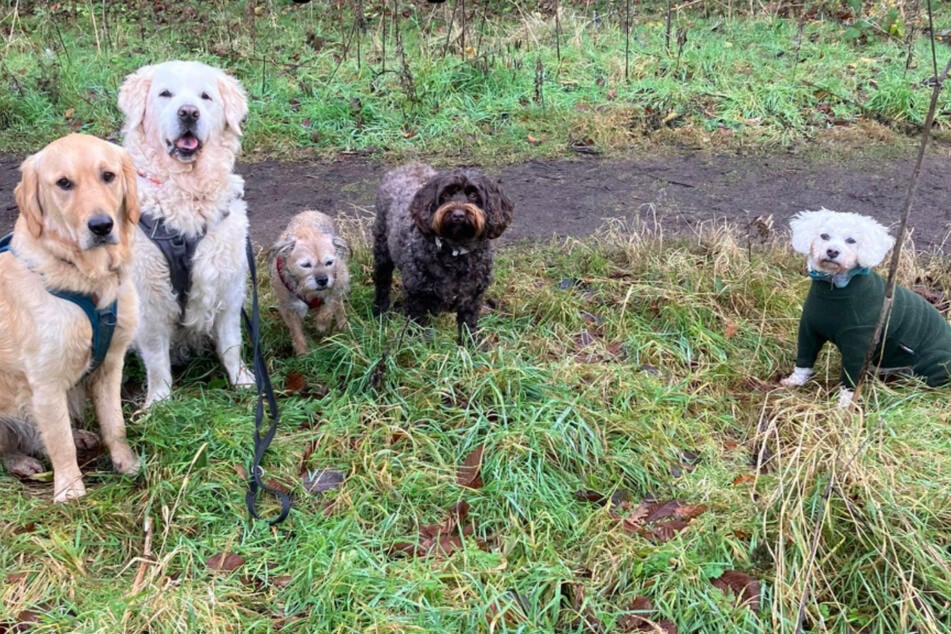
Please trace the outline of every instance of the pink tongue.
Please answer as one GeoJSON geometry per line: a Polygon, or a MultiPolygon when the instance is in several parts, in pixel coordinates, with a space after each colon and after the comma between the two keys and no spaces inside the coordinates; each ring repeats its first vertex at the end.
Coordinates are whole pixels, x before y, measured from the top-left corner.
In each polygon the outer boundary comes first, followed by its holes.
{"type": "Polygon", "coordinates": [[[190,135],[186,135],[176,140],[175,145],[178,149],[191,150],[197,149],[199,143],[197,138],[190,135]]]}

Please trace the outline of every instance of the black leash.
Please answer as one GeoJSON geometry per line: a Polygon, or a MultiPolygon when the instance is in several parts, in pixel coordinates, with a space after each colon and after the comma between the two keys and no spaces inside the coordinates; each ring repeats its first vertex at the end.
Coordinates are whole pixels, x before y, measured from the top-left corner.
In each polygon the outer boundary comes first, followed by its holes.
{"type": "Polygon", "coordinates": [[[256,269],[251,241],[249,236],[246,241],[246,250],[250,274],[252,303],[250,318],[246,311],[242,310],[242,316],[253,345],[253,367],[257,392],[255,414],[254,453],[249,472],[249,489],[246,495],[246,503],[251,516],[256,519],[261,519],[256,508],[258,493],[264,491],[274,496],[280,501],[281,507],[280,514],[268,523],[275,525],[285,520],[292,506],[290,494],[269,486],[261,479],[264,473],[261,462],[266,451],[276,433],[279,417],[279,413],[260,343],[260,319],[257,292],[256,269]],[[261,430],[264,417],[264,402],[266,398],[271,421],[270,425],[262,436],[261,430]]]}

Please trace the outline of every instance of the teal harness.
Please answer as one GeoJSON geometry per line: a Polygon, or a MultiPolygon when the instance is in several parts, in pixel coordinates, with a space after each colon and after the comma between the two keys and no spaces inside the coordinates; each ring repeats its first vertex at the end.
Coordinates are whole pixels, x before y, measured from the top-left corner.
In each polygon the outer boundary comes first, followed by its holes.
{"type": "MultiPolygon", "coordinates": [[[[93,295],[59,290],[47,289],[50,294],[74,303],[83,310],[92,328],[92,353],[90,365],[83,377],[92,372],[101,365],[108,351],[117,322],[117,299],[104,308],[98,310],[93,295]]],[[[13,253],[10,243],[14,234],[11,233],[0,238],[0,253],[9,251],[13,253]]]]}

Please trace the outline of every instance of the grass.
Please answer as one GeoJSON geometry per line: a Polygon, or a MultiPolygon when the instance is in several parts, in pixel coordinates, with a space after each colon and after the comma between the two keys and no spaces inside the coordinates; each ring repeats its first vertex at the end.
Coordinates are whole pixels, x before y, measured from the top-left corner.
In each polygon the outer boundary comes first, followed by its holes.
{"type": "MultiPolygon", "coordinates": [[[[889,148],[923,123],[933,74],[926,16],[921,8],[901,6],[900,28],[890,37],[882,25],[893,24],[895,8],[870,6],[862,26],[832,18],[833,11],[780,18],[770,14],[749,15],[672,12],[669,34],[664,11],[647,2],[632,15],[630,41],[624,37],[625,13],[617,6],[564,2],[558,18],[514,4],[469,9],[463,33],[461,14],[450,5],[404,4],[395,16],[390,4],[364,2],[363,29],[356,28],[356,6],[324,0],[304,4],[268,3],[246,7],[232,3],[17,3],[0,11],[5,41],[0,77],[7,89],[0,98],[0,151],[26,153],[73,129],[115,139],[121,126],[115,95],[124,77],[143,64],[173,58],[194,58],[228,69],[246,85],[252,105],[243,147],[250,158],[330,158],[341,152],[371,153],[393,161],[419,156],[479,163],[501,163],[533,157],[563,155],[575,146],[608,153],[673,142],[730,149],[771,151],[809,143],[834,131],[879,126],[890,132],[880,148],[889,148]]],[[[943,138],[951,106],[946,91],[939,102],[936,134],[943,138]]],[[[937,27],[951,19],[946,6],[938,4],[937,27]]],[[[937,66],[948,50],[939,44],[937,66]]]]}
{"type": "MultiPolygon", "coordinates": [[[[130,441],[145,459],[145,475],[133,482],[94,462],[87,474],[92,491],[80,503],[51,507],[49,486],[1,478],[0,566],[7,576],[0,598],[0,624],[35,617],[35,631],[113,632],[349,631],[638,631],[636,615],[673,622],[679,632],[792,632],[800,599],[808,584],[807,631],[946,632],[951,568],[947,552],[950,473],[946,393],[908,384],[870,384],[863,413],[850,417],[835,408],[836,355],[823,355],[818,380],[799,390],[780,390],[773,379],[791,366],[798,307],[807,285],[797,257],[775,244],[749,246],[738,229],[707,229],[690,241],[671,241],[645,228],[608,227],[591,239],[502,249],[484,327],[490,343],[484,351],[457,347],[448,315],[425,333],[392,316],[381,322],[371,317],[370,253],[361,228],[355,224],[351,326],[297,359],[266,293],[263,335],[272,377],[283,392],[281,428],[265,461],[267,476],[293,492],[296,504],[288,521],[274,528],[246,516],[242,470],[251,453],[253,395],[221,388],[221,370],[204,356],[181,377],[174,400],[131,418],[130,441]],[[638,522],[639,503],[652,499],[704,506],[683,528],[652,537],[638,522]],[[749,575],[760,594],[758,610],[740,604],[712,584],[729,570],[749,575]],[[344,475],[342,486],[313,496],[305,490],[305,478],[329,470],[344,475]],[[459,467],[481,445],[480,487],[460,485],[459,467]],[[208,559],[226,552],[244,559],[234,570],[221,570],[208,559]],[[815,531],[820,531],[816,563],[808,575],[805,563],[815,531]],[[458,503],[469,504],[465,522],[452,521],[458,503]],[[831,477],[835,484],[828,499],[822,495],[831,477]]],[[[922,258],[912,266],[947,285],[947,265],[922,258]]],[[[130,357],[129,389],[141,384],[141,367],[130,357]]],[[[277,504],[264,496],[260,511],[273,517],[277,504]]]]}
{"type": "MultiPolygon", "coordinates": [[[[292,358],[286,333],[265,290],[263,336],[271,374],[281,393],[281,426],[264,463],[269,479],[294,493],[295,509],[277,528],[249,518],[243,502],[253,431],[253,394],[230,390],[211,355],[201,356],[180,375],[173,400],[138,413],[144,371],[131,354],[127,366],[129,436],[146,467],[137,480],[120,477],[95,455],[84,465],[89,495],[75,504],[52,506],[49,482],[21,482],[0,474],[0,631],[147,632],[547,632],[650,631],[644,618],[680,632],[792,632],[804,595],[806,632],[949,632],[951,469],[947,393],[911,382],[869,385],[862,410],[851,417],[834,408],[837,358],[829,351],[820,358],[818,379],[797,390],[779,390],[775,379],[792,366],[798,310],[809,282],[784,244],[756,242],[737,228],[703,228],[691,239],[669,239],[653,227],[609,225],[592,238],[506,247],[498,254],[484,349],[459,348],[448,315],[427,331],[371,317],[370,256],[364,227],[353,224],[351,329],[323,341],[307,357],[292,358]],[[315,495],[306,488],[319,475],[342,476],[343,484],[315,495]]],[[[483,24],[472,12],[464,43],[453,5],[400,4],[396,16],[380,3],[365,2],[366,31],[353,30],[353,3],[17,3],[0,9],[4,51],[0,73],[0,152],[26,153],[73,129],[115,138],[120,125],[114,97],[123,77],[143,63],[187,56],[225,67],[243,81],[252,102],[244,143],[247,158],[329,158],[340,152],[372,153],[392,162],[424,154],[448,162],[492,163],[564,154],[568,145],[610,152],[674,142],[693,147],[767,151],[836,138],[845,130],[894,147],[920,124],[931,89],[921,15],[899,3],[909,41],[858,23],[736,14],[732,4],[703,3],[703,13],[674,12],[668,51],[663,12],[638,2],[628,65],[617,3],[563,3],[560,18],[498,2],[483,24]],[[917,64],[905,70],[909,42],[917,64]]],[[[937,290],[951,286],[946,258],[914,253],[902,267],[909,282],[929,276],[937,290]]],[[[868,2],[868,17],[886,26],[895,16],[868,2]]],[[[949,105],[943,93],[937,122],[946,128],[949,105]]],[[[264,496],[259,510],[272,517],[277,503],[264,496]]]]}

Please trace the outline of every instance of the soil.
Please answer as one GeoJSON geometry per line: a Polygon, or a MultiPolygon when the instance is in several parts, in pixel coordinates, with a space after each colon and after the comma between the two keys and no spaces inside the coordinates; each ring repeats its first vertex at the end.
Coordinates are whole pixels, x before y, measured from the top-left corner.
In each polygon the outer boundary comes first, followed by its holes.
{"type": "MultiPolygon", "coordinates": [[[[897,224],[907,194],[914,163],[914,153],[903,159],[858,157],[821,160],[787,153],[768,157],[714,156],[704,153],[686,151],[606,157],[581,155],[574,159],[533,161],[484,169],[499,179],[515,206],[515,220],[499,243],[589,235],[611,218],[662,229],[669,236],[696,229],[702,223],[729,223],[744,228],[757,216],[772,217],[775,228],[784,228],[789,217],[797,211],[822,207],[871,215],[888,225],[897,224]]],[[[364,219],[372,217],[375,192],[386,165],[364,157],[346,155],[329,162],[275,162],[239,163],[238,170],[245,178],[252,237],[256,245],[270,245],[294,213],[312,207],[334,215],[364,219]]],[[[951,157],[930,155],[923,164],[909,223],[916,249],[951,252],[951,178],[951,157]]],[[[0,232],[11,231],[16,212],[12,191],[19,178],[18,166],[23,157],[0,155],[0,232]]]]}

